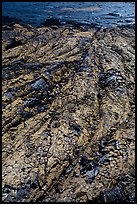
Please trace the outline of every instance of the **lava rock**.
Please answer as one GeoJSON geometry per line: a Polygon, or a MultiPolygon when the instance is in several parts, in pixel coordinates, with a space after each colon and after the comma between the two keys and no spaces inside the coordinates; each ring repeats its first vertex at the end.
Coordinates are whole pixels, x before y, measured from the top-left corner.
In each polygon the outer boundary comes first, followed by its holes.
{"type": "Polygon", "coordinates": [[[13,40],[12,38],[6,47],[7,51],[9,49],[11,49],[18,46],[22,45],[24,43],[20,40],[16,40],[14,37],[13,40]]]}
{"type": "Polygon", "coordinates": [[[40,89],[45,89],[46,85],[47,85],[46,81],[42,78],[40,78],[40,79],[35,82],[35,83],[31,85],[32,88],[37,90],[40,89]]]}

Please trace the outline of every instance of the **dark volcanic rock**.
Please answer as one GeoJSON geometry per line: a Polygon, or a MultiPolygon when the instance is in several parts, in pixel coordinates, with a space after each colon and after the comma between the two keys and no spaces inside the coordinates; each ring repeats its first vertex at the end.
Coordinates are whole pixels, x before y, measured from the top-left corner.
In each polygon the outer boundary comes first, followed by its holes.
{"type": "Polygon", "coordinates": [[[15,38],[13,39],[11,39],[9,43],[6,47],[6,49],[10,49],[21,45],[24,43],[20,40],[16,40],[15,38]]]}
{"type": "Polygon", "coordinates": [[[109,202],[130,202],[135,201],[135,30],[130,28],[82,29],[80,24],[73,27],[68,24],[59,27],[59,20],[54,19],[53,21],[46,21],[46,26],[39,28],[34,28],[29,25],[25,26],[17,24],[8,25],[2,28],[2,134],[2,198],[4,202],[84,202],[88,201],[109,202]],[[50,27],[51,23],[55,27],[50,27]]]}
{"type": "Polygon", "coordinates": [[[38,89],[44,89],[46,86],[46,81],[42,78],[40,78],[40,79],[35,82],[35,83],[31,85],[33,87],[31,88],[38,89]]]}

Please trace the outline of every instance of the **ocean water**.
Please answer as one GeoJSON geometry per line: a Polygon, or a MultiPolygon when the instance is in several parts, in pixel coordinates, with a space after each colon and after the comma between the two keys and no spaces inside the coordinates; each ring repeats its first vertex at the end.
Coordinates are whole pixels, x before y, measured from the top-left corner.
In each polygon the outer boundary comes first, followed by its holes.
{"type": "Polygon", "coordinates": [[[64,24],[70,21],[72,21],[83,24],[88,25],[95,25],[98,27],[113,27],[123,25],[130,25],[135,24],[135,3],[133,2],[2,2],[2,16],[6,16],[15,18],[19,20],[22,20],[24,23],[31,24],[34,26],[41,26],[46,19],[52,19],[50,18],[59,19],[60,23],[64,24]]]}

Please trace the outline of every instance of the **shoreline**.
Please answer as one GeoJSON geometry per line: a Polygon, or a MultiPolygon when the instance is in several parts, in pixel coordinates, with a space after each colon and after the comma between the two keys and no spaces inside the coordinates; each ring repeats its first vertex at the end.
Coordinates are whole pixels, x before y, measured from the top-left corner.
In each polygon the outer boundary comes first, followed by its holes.
{"type": "Polygon", "coordinates": [[[64,21],[57,18],[46,19],[45,21],[41,22],[41,24],[36,26],[35,26],[32,24],[26,23],[23,21],[19,19],[7,16],[2,16],[2,26],[6,25],[11,26],[17,23],[24,26],[31,25],[33,27],[37,28],[46,27],[55,26],[59,27],[66,26],[70,26],[76,28],[80,28],[84,30],[82,31],[87,30],[93,28],[101,28],[99,29],[104,28],[104,29],[107,28],[115,28],[115,27],[122,28],[130,28],[135,30],[135,23],[133,24],[118,25],[114,27],[107,27],[99,26],[99,24],[95,23],[88,24],[84,23],[80,23],[74,20],[66,20],[64,21]]]}

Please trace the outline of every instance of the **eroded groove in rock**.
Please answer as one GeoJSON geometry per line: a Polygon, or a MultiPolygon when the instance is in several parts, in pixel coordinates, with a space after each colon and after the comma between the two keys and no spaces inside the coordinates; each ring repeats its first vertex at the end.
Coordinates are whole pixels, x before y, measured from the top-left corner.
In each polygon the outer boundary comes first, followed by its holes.
{"type": "Polygon", "coordinates": [[[4,27],[2,34],[2,63],[3,67],[2,74],[2,108],[3,112],[2,117],[3,126],[2,149],[2,161],[3,165],[2,172],[3,202],[37,202],[98,201],[108,202],[111,201],[125,201],[132,202],[135,198],[134,172],[135,168],[135,130],[135,48],[135,33],[133,29],[125,28],[90,29],[86,32],[79,29],[63,26],[55,29],[51,27],[34,28],[30,26],[23,26],[16,24],[7,29],[4,27]]]}

